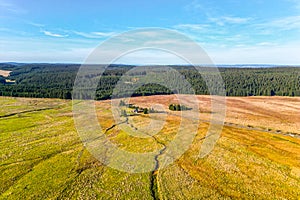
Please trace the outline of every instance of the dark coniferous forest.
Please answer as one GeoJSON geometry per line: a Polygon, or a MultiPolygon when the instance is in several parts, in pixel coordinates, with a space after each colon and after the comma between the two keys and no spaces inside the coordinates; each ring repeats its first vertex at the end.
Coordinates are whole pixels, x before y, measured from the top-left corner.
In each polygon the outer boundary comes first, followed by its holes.
{"type": "MultiPolygon", "coordinates": [[[[9,77],[4,77],[0,76],[0,96],[26,97],[49,98],[71,99],[74,81],[76,77],[80,65],[76,64],[21,64],[1,63],[0,69],[12,71],[9,77]],[[7,81],[12,80],[16,82],[7,81]]],[[[259,68],[259,66],[255,68],[246,68],[220,67],[219,70],[223,79],[227,96],[300,96],[300,67],[279,67],[259,68]]],[[[106,70],[101,77],[96,92],[96,100],[107,99],[111,98],[114,89],[120,78],[135,66],[121,65],[111,65],[106,70]]],[[[210,94],[205,82],[199,73],[193,67],[187,66],[171,66],[175,69],[191,84],[196,94],[210,94]]],[[[147,84],[134,91],[133,96],[141,96],[163,94],[171,94],[175,92],[159,84],[147,84]]],[[[146,75],[149,72],[141,70],[133,74],[129,74],[129,83],[134,83],[134,81],[146,75]]],[[[204,67],[202,71],[209,69],[204,67]]],[[[119,95],[122,96],[122,90],[119,95]]],[[[95,76],[101,75],[97,73],[95,76]]]]}

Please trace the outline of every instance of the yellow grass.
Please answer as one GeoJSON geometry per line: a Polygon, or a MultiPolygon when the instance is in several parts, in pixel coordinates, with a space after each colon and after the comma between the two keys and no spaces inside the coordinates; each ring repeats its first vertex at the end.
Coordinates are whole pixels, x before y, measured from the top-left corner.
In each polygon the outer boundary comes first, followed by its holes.
{"type": "MultiPolygon", "coordinates": [[[[270,129],[274,131],[279,130],[286,132],[300,133],[300,97],[279,97],[276,96],[272,97],[226,97],[226,117],[225,122],[248,126],[260,127],[266,129],[270,129]]],[[[164,109],[168,111],[168,107],[170,103],[178,103],[176,95],[156,95],[158,96],[140,97],[131,98],[131,103],[137,104],[146,107],[157,104],[163,105],[164,109]]],[[[209,120],[211,116],[211,96],[199,95],[197,96],[201,113],[200,117],[204,120],[209,120]]],[[[189,97],[185,98],[189,100],[189,97]]]]}
{"type": "MultiPolygon", "coordinates": [[[[91,155],[81,142],[75,127],[72,112],[71,101],[52,99],[0,98],[1,107],[0,109],[1,117],[15,112],[13,116],[0,118],[0,199],[131,199],[153,199],[153,191],[161,199],[297,199],[300,195],[300,139],[287,136],[232,126],[225,125],[213,151],[206,158],[199,158],[200,149],[210,124],[204,121],[200,122],[194,139],[184,154],[168,166],[159,169],[154,172],[133,174],[119,171],[106,166],[91,155]],[[45,110],[36,110],[41,108],[48,108],[45,110]]],[[[108,131],[105,131],[116,123],[113,117],[109,101],[98,101],[96,105],[97,116],[102,129],[107,134],[107,138],[123,150],[140,153],[149,152],[159,149],[173,141],[176,136],[181,120],[185,137],[193,131],[193,120],[183,119],[176,115],[152,114],[146,115],[142,114],[129,118],[128,125],[124,124],[116,126],[108,131]],[[156,122],[164,122],[155,135],[144,138],[137,138],[132,134],[153,133],[149,129],[152,120],[156,122]]],[[[299,98],[271,97],[263,97],[239,98],[227,98],[227,113],[226,122],[279,129],[285,132],[299,129],[297,120],[298,114],[299,98]]],[[[140,107],[150,107],[154,104],[161,104],[167,112],[169,103],[177,103],[174,96],[133,97],[130,101],[140,107]]],[[[209,120],[210,112],[210,96],[198,96],[199,103],[203,117],[209,120]]],[[[157,157],[160,162],[163,157],[157,157]]],[[[186,142],[182,136],[182,143],[186,142]]]]}

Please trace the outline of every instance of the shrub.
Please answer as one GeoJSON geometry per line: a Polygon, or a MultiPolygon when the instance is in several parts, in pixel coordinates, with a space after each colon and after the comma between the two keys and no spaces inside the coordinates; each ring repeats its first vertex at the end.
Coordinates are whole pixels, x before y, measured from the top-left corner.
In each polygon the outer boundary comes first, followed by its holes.
{"type": "Polygon", "coordinates": [[[191,108],[186,107],[188,106],[177,104],[170,104],[169,106],[169,110],[176,111],[191,110],[191,108]]]}
{"type": "Polygon", "coordinates": [[[149,114],[149,112],[148,108],[145,108],[143,111],[144,114],[149,114]]]}

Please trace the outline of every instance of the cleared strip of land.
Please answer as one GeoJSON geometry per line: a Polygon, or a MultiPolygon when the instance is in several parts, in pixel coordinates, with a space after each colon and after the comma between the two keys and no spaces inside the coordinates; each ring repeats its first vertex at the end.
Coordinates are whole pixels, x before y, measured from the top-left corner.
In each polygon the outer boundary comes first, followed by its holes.
{"type": "Polygon", "coordinates": [[[0,75],[4,77],[8,77],[12,71],[2,70],[0,70],[0,75]]]}

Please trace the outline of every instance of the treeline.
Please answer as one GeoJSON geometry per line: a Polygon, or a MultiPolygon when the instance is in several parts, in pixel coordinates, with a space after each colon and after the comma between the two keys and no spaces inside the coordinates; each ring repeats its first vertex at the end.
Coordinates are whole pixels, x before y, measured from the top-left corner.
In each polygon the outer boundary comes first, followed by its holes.
{"type": "MultiPolygon", "coordinates": [[[[219,68],[221,75],[223,79],[226,91],[226,96],[300,96],[300,67],[277,67],[273,68],[219,68]]],[[[209,94],[205,83],[199,74],[194,72],[193,70],[185,70],[184,73],[193,86],[197,94],[209,94]]]]}
{"type": "MultiPolygon", "coordinates": [[[[162,94],[182,93],[211,94],[203,78],[194,68],[187,66],[173,66],[176,71],[185,79],[188,84],[182,84],[179,77],[174,73],[163,72],[163,68],[155,72],[142,68],[137,71],[130,71],[135,66],[117,65],[111,65],[104,72],[99,81],[96,90],[95,98],[92,94],[88,97],[86,93],[79,94],[80,98],[94,98],[97,100],[111,98],[113,94],[117,97],[123,97],[129,94],[132,96],[142,96],[162,94]],[[132,86],[137,85],[140,81],[144,81],[147,83],[132,90],[132,86]],[[117,84],[121,77],[124,83],[119,86],[117,84]],[[168,83],[168,85],[163,84],[168,83]]],[[[16,84],[5,84],[5,77],[0,77],[0,96],[28,97],[71,99],[74,82],[78,71],[81,65],[72,64],[0,64],[0,69],[13,71],[7,79],[16,80],[16,84]]],[[[227,97],[228,96],[300,96],[300,67],[276,67],[272,68],[218,68],[223,79],[227,97]]],[[[86,78],[92,82],[100,76],[100,72],[93,74],[88,74],[86,78]]],[[[213,81],[216,75],[210,74],[211,78],[206,81],[213,81]]],[[[210,88],[215,91],[219,88],[210,88]]],[[[207,68],[203,68],[204,73],[209,73],[204,71],[207,68]]]]}

